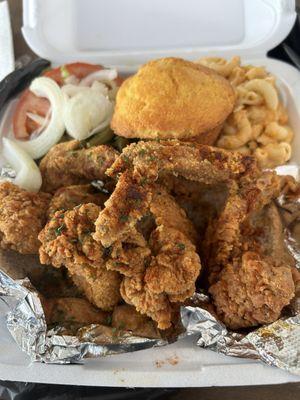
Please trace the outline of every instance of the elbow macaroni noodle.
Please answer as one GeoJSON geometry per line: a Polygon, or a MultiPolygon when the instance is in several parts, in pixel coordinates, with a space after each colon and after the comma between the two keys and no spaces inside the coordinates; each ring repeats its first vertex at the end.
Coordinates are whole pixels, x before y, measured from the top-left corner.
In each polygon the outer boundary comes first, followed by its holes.
{"type": "Polygon", "coordinates": [[[234,88],[236,93],[236,104],[233,112],[228,118],[223,126],[217,146],[234,151],[238,151],[248,155],[253,155],[257,158],[259,165],[263,168],[272,168],[285,163],[290,159],[292,149],[291,144],[293,137],[293,133],[290,127],[287,125],[288,119],[287,113],[279,99],[275,77],[269,74],[264,67],[258,67],[250,65],[242,66],[239,57],[235,56],[231,60],[227,60],[217,57],[206,57],[201,59],[196,62],[213,69],[228,80],[234,88]]]}

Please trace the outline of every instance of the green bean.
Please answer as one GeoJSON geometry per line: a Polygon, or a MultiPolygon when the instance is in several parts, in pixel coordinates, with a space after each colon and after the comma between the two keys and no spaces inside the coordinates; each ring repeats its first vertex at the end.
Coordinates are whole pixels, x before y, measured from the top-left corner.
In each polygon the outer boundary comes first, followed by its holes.
{"type": "Polygon", "coordinates": [[[116,136],[114,140],[113,146],[120,152],[122,152],[123,148],[127,146],[129,144],[129,140],[123,137],[117,136],[116,136]]]}
{"type": "Polygon", "coordinates": [[[97,133],[87,140],[85,141],[86,147],[90,147],[99,145],[106,144],[112,140],[114,136],[114,134],[110,127],[108,127],[106,128],[100,132],[97,133]]]}

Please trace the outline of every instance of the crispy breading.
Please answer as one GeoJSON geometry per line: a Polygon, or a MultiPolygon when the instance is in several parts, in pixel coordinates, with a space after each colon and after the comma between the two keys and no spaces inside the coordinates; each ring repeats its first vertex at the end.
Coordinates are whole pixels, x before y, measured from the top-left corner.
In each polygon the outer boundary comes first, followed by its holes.
{"type": "Polygon", "coordinates": [[[148,317],[137,312],[134,307],[126,304],[124,304],[115,307],[112,314],[112,327],[120,330],[127,331],[131,331],[134,335],[143,337],[152,338],[161,338],[160,334],[154,322],[148,317]]]}
{"type": "Polygon", "coordinates": [[[48,206],[51,196],[45,193],[32,193],[24,190],[9,182],[2,182],[0,185],[0,246],[4,249],[11,249],[23,254],[38,254],[39,244],[38,235],[46,223],[48,206]]]}
{"type": "Polygon", "coordinates": [[[147,142],[141,141],[132,144],[126,147],[121,154],[107,171],[108,176],[115,176],[119,173],[127,169],[132,168],[136,179],[142,183],[146,181],[156,181],[160,176],[170,174],[176,176],[180,176],[192,181],[201,182],[207,184],[225,183],[231,180],[240,180],[247,177],[250,180],[260,172],[254,158],[249,156],[245,156],[239,153],[231,153],[222,149],[196,143],[185,143],[175,140],[170,140],[166,141],[151,141],[147,142]]]}
{"type": "Polygon", "coordinates": [[[235,103],[235,93],[228,81],[212,70],[189,61],[178,58],[164,58],[153,60],[142,66],[136,74],[125,80],[117,93],[115,109],[111,124],[113,130],[119,135],[132,138],[154,139],[158,138],[162,139],[175,138],[183,140],[196,137],[200,143],[203,134],[205,143],[212,144],[216,137],[215,132],[211,132],[211,138],[207,133],[220,126],[232,111],[235,103]]]}
{"type": "Polygon", "coordinates": [[[234,260],[232,264],[227,263],[225,268],[221,272],[216,282],[211,286],[209,291],[212,295],[214,304],[218,315],[221,320],[225,322],[226,326],[232,329],[237,329],[271,323],[278,319],[284,306],[288,305],[296,293],[290,266],[279,263],[275,264],[273,259],[266,257],[262,258],[258,253],[247,251],[242,254],[240,259],[234,260]]]}
{"type": "Polygon", "coordinates": [[[108,194],[98,192],[92,185],[89,184],[85,185],[75,185],[63,187],[57,190],[54,194],[50,202],[48,212],[48,217],[52,217],[58,210],[64,211],[75,208],[74,207],[82,204],[91,203],[102,206],[108,198],[108,194]]]}
{"type": "MultiPolygon", "coordinates": [[[[208,146],[187,144],[174,141],[162,142],[140,142],[127,147],[108,172],[112,176],[129,168],[137,182],[149,184],[156,181],[165,182],[172,188],[173,177],[208,185],[226,185],[227,193],[225,200],[210,222],[205,236],[205,241],[201,245],[205,265],[208,269],[210,289],[216,309],[220,317],[229,327],[236,328],[251,326],[276,320],[284,306],[288,304],[293,297],[295,291],[290,260],[282,256],[283,250],[271,253],[267,251],[271,243],[283,242],[283,237],[269,230],[262,243],[258,241],[257,235],[246,230],[250,226],[257,227],[259,214],[290,184],[285,178],[281,178],[271,171],[260,171],[253,159],[237,153],[230,154],[208,146]],[[245,291],[243,287],[248,278],[249,280],[249,292],[245,291]],[[250,282],[256,276],[258,280],[256,285],[250,282]],[[262,296],[263,287],[267,288],[267,292],[262,296]],[[253,314],[249,316],[251,301],[253,314]],[[279,287],[284,288],[284,295],[279,287]]],[[[270,227],[276,218],[269,216],[261,226],[270,227]]],[[[126,287],[128,292],[132,287],[126,287]]],[[[130,295],[135,296],[133,290],[130,295]]],[[[281,249],[277,243],[276,248],[281,249]]]]}
{"type": "Polygon", "coordinates": [[[171,196],[159,185],[139,185],[132,177],[129,170],[120,176],[115,190],[97,219],[94,238],[110,250],[110,256],[106,264],[107,268],[118,271],[124,276],[121,286],[121,293],[123,298],[128,304],[132,304],[140,312],[149,316],[158,323],[159,329],[167,329],[171,324],[173,303],[181,302],[193,294],[195,290],[195,282],[200,272],[200,259],[196,252],[195,242],[197,241],[197,236],[192,224],[187,218],[185,212],[179,207],[171,196]]]}
{"type": "Polygon", "coordinates": [[[93,324],[104,324],[109,318],[109,314],[92,306],[86,299],[72,297],[46,298],[40,295],[41,300],[47,324],[61,324],[68,323],[93,324]]]}
{"type": "Polygon", "coordinates": [[[289,304],[295,293],[295,287],[293,279],[293,267],[294,261],[284,245],[283,229],[280,217],[276,208],[272,203],[265,206],[261,211],[252,213],[245,218],[245,209],[232,202],[231,213],[236,212],[235,216],[229,212],[221,214],[220,218],[215,220],[206,232],[207,264],[209,268],[210,292],[219,317],[225,322],[228,327],[235,329],[273,322],[278,319],[284,306],[289,304]],[[228,215],[232,215],[232,219],[228,219],[228,215]]]}
{"type": "Polygon", "coordinates": [[[80,141],[75,140],[61,143],[60,143],[51,148],[44,158],[40,161],[40,168],[43,179],[43,184],[42,189],[47,192],[52,192],[61,187],[86,183],[88,183],[93,180],[100,180],[107,179],[105,172],[107,168],[111,166],[119,153],[110,146],[101,145],[88,148],[84,148],[80,141]]]}
{"type": "Polygon", "coordinates": [[[67,268],[74,282],[84,293],[91,303],[104,310],[110,310],[119,302],[120,298],[119,290],[121,279],[119,274],[114,271],[107,271],[105,263],[105,250],[102,246],[95,242],[92,236],[95,228],[94,223],[98,216],[100,209],[97,205],[89,203],[65,212],[57,211],[39,235],[39,240],[41,241],[40,254],[40,260],[42,264],[51,264],[57,268],[64,266],[67,268]]]}

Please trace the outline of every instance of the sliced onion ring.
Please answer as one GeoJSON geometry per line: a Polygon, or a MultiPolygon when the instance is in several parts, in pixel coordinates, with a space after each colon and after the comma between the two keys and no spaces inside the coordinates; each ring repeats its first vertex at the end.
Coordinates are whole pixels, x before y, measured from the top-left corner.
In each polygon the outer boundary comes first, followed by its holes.
{"type": "Polygon", "coordinates": [[[91,84],[95,81],[112,81],[117,78],[118,74],[117,70],[115,69],[104,69],[92,73],[88,75],[80,81],[79,85],[82,86],[91,86],[91,84]]]}
{"type": "Polygon", "coordinates": [[[31,140],[25,141],[16,140],[16,142],[34,159],[38,159],[47,153],[51,147],[59,141],[63,135],[65,130],[62,113],[64,102],[64,97],[60,88],[54,80],[46,77],[40,77],[35,79],[34,79],[30,86],[30,90],[36,95],[42,97],[46,97],[50,101],[51,109],[51,117],[48,125],[38,137],[31,140]]]}
{"type": "Polygon", "coordinates": [[[16,176],[12,183],[26,190],[33,192],[38,192],[42,184],[42,178],[41,173],[37,165],[33,160],[16,142],[11,140],[7,138],[3,138],[3,156],[5,159],[16,172],[16,176]]]}
{"type": "Polygon", "coordinates": [[[113,104],[100,92],[91,88],[86,91],[83,91],[78,93],[74,96],[66,100],[64,110],[63,116],[66,129],[69,135],[75,139],[80,140],[86,139],[95,133],[109,125],[112,116],[113,108],[113,104]]]}

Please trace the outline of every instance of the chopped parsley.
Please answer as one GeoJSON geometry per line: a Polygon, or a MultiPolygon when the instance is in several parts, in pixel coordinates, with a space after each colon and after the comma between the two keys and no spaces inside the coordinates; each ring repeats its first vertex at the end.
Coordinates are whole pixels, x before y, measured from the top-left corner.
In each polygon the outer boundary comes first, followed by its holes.
{"type": "Polygon", "coordinates": [[[177,247],[182,251],[186,250],[185,249],[185,244],[181,243],[177,243],[177,247]]]}
{"type": "Polygon", "coordinates": [[[129,157],[123,154],[122,157],[123,161],[128,164],[130,163],[130,161],[129,157]]]}
{"type": "Polygon", "coordinates": [[[139,154],[143,156],[144,155],[146,154],[146,150],[145,149],[141,149],[139,152],[139,154]]]}
{"type": "Polygon", "coordinates": [[[55,232],[56,236],[60,236],[62,233],[62,232],[66,227],[67,226],[63,223],[62,225],[55,229],[55,232]]]}
{"type": "Polygon", "coordinates": [[[129,216],[127,215],[122,215],[119,217],[119,221],[123,222],[127,222],[129,218],[129,216]]]}
{"type": "Polygon", "coordinates": [[[105,324],[110,326],[112,322],[112,317],[113,316],[109,315],[106,317],[105,324]]]}

